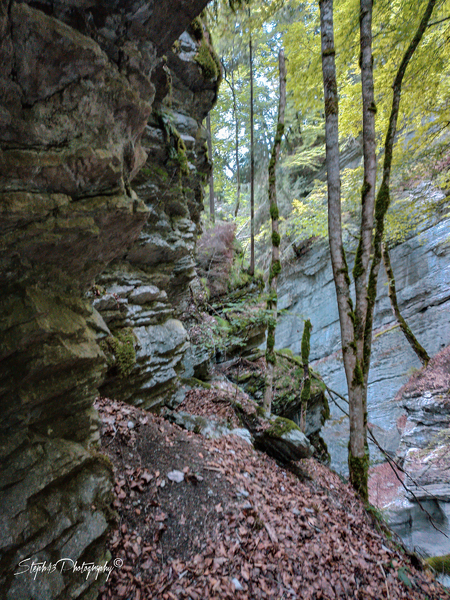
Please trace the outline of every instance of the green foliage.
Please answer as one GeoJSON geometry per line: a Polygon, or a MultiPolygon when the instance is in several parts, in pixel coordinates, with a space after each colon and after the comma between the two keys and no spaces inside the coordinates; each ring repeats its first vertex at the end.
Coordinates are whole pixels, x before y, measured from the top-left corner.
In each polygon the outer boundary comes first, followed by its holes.
{"type": "Polygon", "coordinates": [[[231,12],[225,2],[218,2],[216,8],[208,11],[214,46],[217,50],[224,68],[224,77],[226,81],[222,84],[215,109],[211,114],[211,122],[215,176],[216,212],[222,220],[233,220],[237,197],[237,167],[235,142],[236,128],[238,128],[239,148],[240,208],[236,221],[240,239],[247,240],[250,236],[249,210],[250,162],[249,52],[248,48],[250,31],[252,36],[254,73],[254,107],[256,180],[255,191],[255,233],[259,233],[268,216],[267,191],[268,178],[267,169],[276,126],[278,91],[278,50],[281,44],[280,33],[285,27],[285,8],[281,1],[267,1],[252,2],[250,16],[248,9],[231,12]]]}
{"type": "Polygon", "coordinates": [[[250,276],[242,267],[242,265],[238,257],[234,261],[229,275],[228,284],[228,288],[231,293],[234,290],[242,288],[246,286],[251,280],[250,276]]]}
{"type": "Polygon", "coordinates": [[[260,328],[263,332],[268,325],[272,312],[262,308],[259,298],[255,296],[247,296],[232,302],[228,302],[224,305],[215,305],[213,318],[201,324],[196,328],[198,331],[193,342],[207,349],[226,354],[230,348],[237,350],[246,346],[250,332],[260,328]],[[220,309],[221,316],[217,313],[220,309]]]}
{"type": "MultiPolygon", "coordinates": [[[[270,209],[267,205],[268,166],[273,137],[277,135],[275,123],[278,87],[277,52],[281,45],[285,46],[288,69],[288,105],[286,111],[286,129],[277,176],[277,194],[279,209],[269,217],[279,218],[281,239],[327,238],[327,197],[324,168],[325,158],[322,79],[319,27],[319,9],[317,0],[253,1],[249,17],[248,6],[238,7],[236,14],[230,11],[226,0],[207,10],[215,46],[225,68],[228,84],[221,87],[216,108],[211,115],[215,172],[216,207],[221,219],[233,219],[236,197],[235,125],[238,125],[241,200],[237,228],[241,240],[249,238],[249,89],[248,40],[251,31],[254,49],[256,180],[256,252],[266,251],[272,235],[266,225],[270,209]],[[233,108],[232,87],[236,101],[236,114],[233,108]]],[[[429,27],[407,70],[400,112],[398,142],[394,150],[391,198],[385,220],[384,240],[391,245],[402,241],[433,211],[448,211],[448,200],[437,206],[425,200],[418,203],[401,190],[409,189],[422,177],[432,176],[443,189],[450,189],[448,138],[448,113],[450,84],[448,55],[450,21],[444,19],[450,9],[450,0],[438,0],[432,20],[435,24],[429,27]]],[[[374,3],[374,53],[377,142],[380,147],[385,136],[392,98],[392,81],[402,56],[421,17],[422,10],[414,0],[381,1],[374,3]]],[[[359,68],[359,4],[357,0],[343,0],[335,5],[335,48],[339,80],[341,148],[343,155],[352,155],[352,147],[359,143],[362,128],[360,105],[361,91],[359,68]]],[[[346,247],[352,246],[360,213],[362,165],[343,171],[341,175],[344,236],[346,247]]],[[[380,185],[381,167],[376,185],[380,185]]],[[[361,271],[357,263],[355,275],[361,271]]]]}
{"type": "Polygon", "coordinates": [[[174,124],[171,115],[162,111],[158,115],[161,124],[166,134],[168,147],[169,147],[169,156],[172,160],[176,160],[178,162],[180,169],[180,175],[189,175],[189,165],[186,152],[187,150],[184,142],[174,124]]]}
{"type": "MultiPolygon", "coordinates": [[[[413,183],[411,175],[429,177],[438,162],[436,158],[448,155],[448,102],[450,85],[448,55],[450,23],[446,17],[450,9],[450,0],[437,1],[431,24],[428,28],[407,69],[400,108],[398,141],[393,154],[392,188],[401,188],[389,200],[385,195],[380,198],[378,209],[380,216],[388,207],[384,237],[391,245],[403,241],[415,226],[426,214],[426,202],[416,203],[400,192],[406,181],[409,186],[413,183]],[[426,159],[432,153],[433,159],[426,159]]],[[[284,39],[288,61],[288,84],[297,110],[302,119],[301,132],[304,136],[312,129],[313,136],[302,140],[284,164],[292,173],[319,170],[324,155],[323,134],[323,120],[317,116],[323,109],[323,103],[319,26],[319,12],[317,3],[312,0],[305,2],[297,2],[299,19],[290,25],[284,39]]],[[[392,99],[392,84],[401,59],[422,16],[423,7],[412,0],[399,0],[393,4],[383,0],[374,4],[373,35],[375,80],[377,142],[380,147],[386,134],[392,99]]],[[[344,0],[334,6],[335,39],[340,107],[340,129],[342,150],[347,140],[358,139],[362,130],[360,105],[361,87],[358,62],[359,58],[359,3],[355,0],[344,0]]],[[[314,236],[327,237],[326,189],[323,183],[316,182],[313,188],[300,187],[301,195],[294,195],[293,216],[286,223],[286,233],[304,239],[314,236]]],[[[353,237],[360,212],[358,190],[361,185],[361,167],[354,174],[342,173],[342,196],[344,229],[353,237]]],[[[437,185],[450,183],[448,163],[435,178],[437,185]]],[[[379,168],[377,181],[380,185],[381,172],[379,168]]]]}
{"type": "MultiPolygon", "coordinates": [[[[450,27],[448,21],[439,22],[449,14],[449,0],[439,1],[433,14],[433,22],[438,23],[426,31],[423,41],[416,51],[406,74],[405,87],[409,91],[402,100],[399,129],[406,127],[423,132],[430,129],[430,123],[424,123],[423,114],[433,114],[434,128],[438,122],[443,122],[448,100],[450,84],[444,73],[448,73],[448,32],[450,27]]],[[[381,140],[386,131],[392,96],[392,83],[401,59],[422,16],[422,11],[415,0],[398,0],[393,4],[384,0],[374,3],[373,26],[373,44],[377,114],[377,130],[381,140]]],[[[362,129],[361,113],[358,109],[361,95],[361,84],[359,76],[359,4],[357,0],[344,0],[336,4],[334,13],[336,56],[340,105],[340,124],[344,140],[350,135],[356,138],[362,129]]],[[[305,2],[298,3],[303,9],[300,19],[289,27],[285,40],[289,61],[290,86],[297,106],[305,115],[317,102],[322,103],[320,36],[316,35],[319,27],[319,12],[317,3],[312,0],[305,2]],[[297,78],[300,71],[303,78],[297,78]]]]}

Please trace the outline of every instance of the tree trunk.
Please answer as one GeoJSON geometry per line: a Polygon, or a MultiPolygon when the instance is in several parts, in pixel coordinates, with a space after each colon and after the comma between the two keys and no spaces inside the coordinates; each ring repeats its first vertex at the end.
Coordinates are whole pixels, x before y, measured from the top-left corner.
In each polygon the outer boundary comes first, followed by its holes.
{"type": "Polygon", "coordinates": [[[375,119],[376,108],[374,98],[372,41],[372,18],[373,0],[360,0],[360,59],[362,94],[363,132],[364,178],[361,195],[361,218],[359,240],[353,272],[355,284],[355,304],[353,324],[355,358],[352,377],[349,388],[350,439],[349,444],[349,473],[351,483],[364,500],[368,500],[368,477],[369,455],[367,439],[367,388],[369,363],[364,364],[364,337],[368,306],[367,291],[368,271],[372,246],[372,235],[374,220],[375,190],[376,182],[376,152],[375,119]]]}
{"type": "Polygon", "coordinates": [[[212,137],[211,128],[210,115],[208,112],[207,118],[208,140],[207,139],[208,151],[208,159],[210,163],[211,167],[211,171],[209,181],[209,197],[210,219],[211,223],[214,224],[215,222],[215,213],[214,190],[214,175],[213,171],[212,150],[212,137]]]}
{"type": "Polygon", "coordinates": [[[301,345],[301,351],[303,371],[303,383],[301,395],[301,409],[300,428],[304,434],[305,433],[306,423],[306,415],[311,393],[311,383],[309,367],[310,341],[311,331],[312,327],[311,322],[308,318],[305,322],[301,345]]]}
{"type": "Polygon", "coordinates": [[[426,28],[436,0],[430,0],[416,34],[404,56],[393,85],[393,102],[386,140],[382,183],[375,202],[376,153],[374,120],[376,109],[374,102],[373,83],[372,35],[371,26],[373,0],[360,0],[360,54],[363,114],[364,182],[362,190],[362,212],[359,243],[353,273],[355,281],[355,308],[352,302],[350,292],[350,280],[342,241],[339,166],[338,107],[333,26],[333,0],[320,0],[322,52],[322,62],[325,102],[329,232],[330,249],[340,320],[343,358],[348,388],[350,423],[349,460],[350,481],[365,501],[368,495],[367,390],[371,350],[373,316],[384,226],[384,219],[389,203],[389,184],[392,161],[392,153],[396,130],[403,77],[407,66],[426,28]],[[375,221],[375,235],[372,241],[372,232],[375,221]]]}
{"type": "Polygon", "coordinates": [[[265,412],[270,414],[271,410],[273,391],[273,373],[276,360],[275,348],[275,333],[277,317],[277,283],[281,267],[279,251],[280,240],[279,229],[279,215],[276,192],[276,168],[279,157],[281,142],[284,132],[285,111],[286,103],[286,69],[284,53],[281,49],[279,55],[279,73],[280,81],[279,85],[280,91],[277,128],[268,169],[269,187],[269,202],[272,227],[272,258],[269,282],[269,298],[267,304],[268,311],[273,311],[269,319],[267,337],[266,362],[267,370],[265,391],[263,405],[265,412]]]}
{"type": "Polygon", "coordinates": [[[231,75],[231,89],[233,101],[233,108],[235,120],[235,149],[236,171],[236,182],[237,186],[236,193],[236,204],[234,216],[237,218],[240,206],[240,172],[239,149],[239,122],[238,118],[236,96],[234,88],[234,74],[232,70],[231,75]]]}
{"type": "Polygon", "coordinates": [[[411,347],[423,365],[425,366],[429,363],[430,358],[426,351],[417,339],[400,312],[396,291],[396,287],[394,275],[390,260],[389,252],[385,244],[382,244],[382,255],[386,273],[388,280],[388,293],[394,315],[402,331],[411,347]]]}
{"type": "Polygon", "coordinates": [[[255,233],[254,226],[254,149],[254,121],[253,78],[253,56],[252,39],[250,34],[249,45],[249,55],[250,77],[250,132],[251,136],[250,149],[251,164],[250,183],[250,226],[251,230],[250,235],[250,267],[249,272],[253,277],[255,270],[255,242],[254,237],[255,233]]]}
{"type": "Polygon", "coordinates": [[[239,149],[239,123],[236,97],[234,79],[234,70],[231,68],[231,82],[228,80],[224,63],[222,61],[223,71],[223,78],[228,85],[232,96],[233,108],[233,113],[235,124],[235,149],[236,171],[236,182],[237,186],[236,195],[236,205],[234,213],[235,218],[237,218],[240,206],[240,172],[239,149]]]}
{"type": "Polygon", "coordinates": [[[379,268],[382,256],[382,243],[384,232],[384,219],[390,203],[390,179],[392,164],[392,157],[397,125],[400,104],[402,83],[408,65],[416,49],[420,42],[427,27],[437,0],[429,0],[422,19],[414,36],[407,49],[397,72],[393,85],[393,97],[390,118],[384,146],[384,158],[382,182],[377,195],[375,207],[375,230],[373,256],[367,292],[368,300],[368,313],[366,323],[364,357],[364,361],[367,366],[367,373],[370,360],[372,337],[373,316],[375,301],[379,268]]]}
{"type": "Polygon", "coordinates": [[[350,292],[350,281],[342,238],[338,117],[338,97],[336,76],[332,0],[320,0],[321,19],[322,63],[325,102],[328,199],[328,223],[330,250],[339,311],[343,357],[349,397],[350,430],[349,451],[349,471],[351,484],[365,500],[368,496],[368,486],[367,410],[366,406],[367,384],[364,377],[363,362],[365,322],[367,309],[366,290],[367,273],[371,250],[376,168],[375,143],[371,33],[372,0],[361,0],[360,13],[361,47],[361,74],[363,86],[363,94],[364,166],[364,183],[362,193],[362,212],[359,243],[353,272],[355,279],[355,308],[352,302],[350,292]]]}

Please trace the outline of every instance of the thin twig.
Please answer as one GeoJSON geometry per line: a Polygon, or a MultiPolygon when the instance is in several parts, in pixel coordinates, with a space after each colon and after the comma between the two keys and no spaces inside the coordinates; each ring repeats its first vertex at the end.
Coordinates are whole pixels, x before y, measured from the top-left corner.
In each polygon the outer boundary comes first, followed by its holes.
{"type": "Polygon", "coordinates": [[[381,563],[378,563],[380,567],[384,577],[385,581],[386,590],[387,594],[387,600],[390,600],[390,596],[387,583],[387,579],[386,574],[383,567],[381,563]]]}

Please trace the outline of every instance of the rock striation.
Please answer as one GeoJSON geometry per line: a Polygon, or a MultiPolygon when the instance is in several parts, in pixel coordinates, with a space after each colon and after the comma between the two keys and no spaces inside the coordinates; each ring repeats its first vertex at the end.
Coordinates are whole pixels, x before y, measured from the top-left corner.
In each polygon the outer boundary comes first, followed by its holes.
{"type": "Polygon", "coordinates": [[[196,276],[194,254],[203,200],[202,191],[210,166],[207,159],[207,132],[201,123],[214,104],[220,77],[220,66],[209,41],[208,32],[197,18],[165,55],[165,61],[154,75],[160,89],[167,93],[156,100],[140,141],[148,159],[134,180],[133,187],[148,210],[148,219],[136,241],[123,257],[112,262],[98,278],[92,293],[94,307],[100,312],[115,339],[131,334],[129,342],[135,349],[135,359],[125,375],[118,366],[119,356],[114,351],[115,340],[110,340],[110,364],[101,393],[150,409],[179,402],[183,397],[178,376],[189,339],[182,323],[178,318],[190,296],[189,286],[196,276]]]}
{"type": "MultiPolygon", "coordinates": [[[[199,185],[188,179],[192,168],[207,171],[206,160],[198,148],[203,144],[198,125],[214,98],[218,74],[207,71],[195,60],[197,46],[207,59],[205,34],[182,34],[206,4],[206,0],[127,0],[123,2],[42,0],[36,3],[16,0],[0,5],[0,283],[1,287],[0,352],[0,471],[0,595],[7,600],[19,598],[95,598],[100,581],[70,569],[32,578],[29,567],[32,562],[53,563],[62,558],[99,564],[106,559],[104,544],[111,513],[108,500],[112,477],[111,465],[97,454],[98,422],[92,403],[108,367],[98,340],[110,338],[114,323],[126,323],[136,337],[136,364],[152,342],[156,348],[154,365],[141,368],[141,380],[149,385],[150,370],[156,384],[164,368],[170,374],[186,340],[182,326],[173,317],[172,304],[191,275],[191,252],[199,209],[199,185]],[[95,308],[85,294],[108,265],[128,252],[127,260],[109,269],[95,308]],[[177,155],[168,157],[179,165],[159,175],[167,180],[163,188],[156,170],[175,140],[177,155]],[[162,100],[170,91],[172,78],[172,111],[168,117],[162,100]],[[210,79],[206,102],[194,95],[210,79]],[[189,118],[180,108],[185,99],[178,90],[187,89],[189,118]],[[172,43],[181,36],[180,53],[170,53],[172,43]]],[[[132,352],[122,339],[124,372],[132,352]]]]}
{"type": "MultiPolygon", "coordinates": [[[[325,243],[304,243],[300,256],[286,255],[280,283],[279,306],[287,311],[280,319],[276,334],[277,347],[290,349],[299,354],[304,319],[310,318],[313,326],[311,337],[311,366],[321,375],[328,386],[342,394],[346,394],[346,384],[340,348],[340,334],[335,292],[328,249],[325,243]]],[[[448,316],[450,305],[450,247],[448,239],[450,220],[445,218],[437,222],[427,222],[420,230],[390,252],[396,279],[400,308],[412,330],[431,356],[435,354],[450,342],[450,323],[448,316]]],[[[393,455],[400,442],[400,435],[395,424],[403,411],[394,399],[399,389],[408,379],[412,370],[421,366],[397,325],[388,300],[385,272],[381,266],[378,288],[378,297],[375,310],[373,346],[368,395],[369,420],[382,446],[393,455]]],[[[348,425],[347,420],[336,406],[330,404],[331,418],[322,431],[332,458],[332,467],[343,473],[347,472],[347,457],[348,425]]],[[[424,184],[416,191],[417,201],[438,194],[433,188],[424,184]]],[[[371,457],[379,461],[383,457],[372,446],[371,457]]]]}
{"type": "Polygon", "coordinates": [[[393,480],[389,494],[377,494],[372,484],[373,500],[385,513],[390,525],[401,537],[409,549],[417,551],[426,556],[442,556],[450,553],[449,535],[450,503],[450,456],[449,447],[450,425],[450,347],[447,347],[433,358],[427,367],[414,375],[399,393],[397,397],[403,413],[398,423],[401,439],[395,458],[402,467],[403,471],[399,473],[404,485],[400,485],[397,479],[393,480]]]}

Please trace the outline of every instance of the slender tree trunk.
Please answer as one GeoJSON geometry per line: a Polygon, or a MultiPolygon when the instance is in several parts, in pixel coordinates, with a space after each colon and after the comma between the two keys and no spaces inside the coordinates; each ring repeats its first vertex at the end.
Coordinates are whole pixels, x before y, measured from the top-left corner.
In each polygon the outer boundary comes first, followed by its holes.
{"type": "Polygon", "coordinates": [[[396,291],[395,279],[390,260],[389,252],[384,242],[382,245],[382,256],[385,269],[388,280],[388,293],[394,315],[402,331],[411,347],[423,365],[426,366],[430,359],[429,355],[417,339],[405,320],[400,311],[396,291]]]}
{"type": "Polygon", "coordinates": [[[254,238],[255,234],[254,221],[254,144],[254,110],[253,87],[253,57],[252,38],[250,34],[249,47],[250,84],[250,132],[251,136],[250,149],[251,171],[250,176],[250,226],[251,230],[250,235],[250,267],[249,272],[253,277],[255,270],[255,242],[254,238]]]}
{"type": "Polygon", "coordinates": [[[407,66],[425,30],[436,0],[430,0],[416,34],[404,56],[393,85],[393,101],[386,141],[382,184],[375,201],[376,152],[374,119],[376,110],[373,89],[373,65],[371,45],[372,41],[371,27],[373,0],[360,0],[360,56],[362,87],[364,167],[364,184],[362,190],[362,211],[360,235],[353,273],[355,281],[355,308],[350,297],[350,280],[342,242],[339,169],[338,105],[333,26],[333,0],[320,0],[322,51],[322,62],[325,103],[329,230],[330,250],[339,311],[343,356],[349,396],[350,432],[349,453],[349,468],[351,484],[365,500],[368,496],[367,391],[371,349],[373,313],[375,303],[377,279],[381,257],[381,245],[384,227],[384,219],[389,203],[389,182],[403,76],[407,66]],[[375,221],[375,236],[372,241],[372,232],[375,221]]]}
{"type": "Polygon", "coordinates": [[[212,157],[212,137],[211,128],[210,115],[208,112],[207,118],[208,140],[207,139],[208,151],[208,159],[210,163],[211,167],[211,171],[209,181],[209,197],[210,219],[211,223],[214,224],[215,222],[215,213],[214,190],[214,173],[212,157]]]}
{"type": "Polygon", "coordinates": [[[349,398],[350,430],[349,453],[349,472],[352,485],[365,500],[368,496],[367,410],[366,406],[367,386],[364,376],[363,361],[365,321],[367,309],[366,291],[367,274],[371,251],[376,171],[373,80],[371,42],[371,28],[372,0],[361,0],[360,11],[361,51],[360,58],[363,93],[364,181],[362,193],[362,212],[359,243],[353,272],[355,279],[355,308],[352,302],[350,292],[350,281],[342,239],[338,117],[338,99],[336,75],[333,21],[333,0],[321,0],[320,5],[321,16],[322,62],[325,102],[329,229],[330,250],[339,311],[343,355],[349,398]]]}
{"type": "Polygon", "coordinates": [[[361,195],[361,218],[359,242],[353,272],[355,284],[355,306],[353,323],[355,351],[355,361],[352,379],[349,383],[349,410],[350,418],[349,469],[350,481],[364,500],[368,500],[368,480],[369,452],[367,440],[367,400],[368,366],[364,362],[364,337],[368,306],[367,293],[368,270],[371,255],[374,218],[376,175],[375,101],[374,96],[372,42],[372,18],[373,0],[360,0],[360,60],[362,91],[363,135],[364,179],[361,195]]]}
{"type": "Polygon", "coordinates": [[[234,216],[237,218],[240,206],[240,172],[239,149],[239,121],[238,117],[236,96],[234,86],[234,73],[232,70],[231,75],[231,88],[233,103],[233,109],[235,120],[235,149],[236,171],[236,182],[237,186],[236,191],[236,204],[234,216]]]}
{"type": "Polygon", "coordinates": [[[309,367],[310,341],[311,331],[312,327],[311,322],[308,318],[305,322],[301,345],[301,351],[303,370],[303,383],[301,395],[301,409],[300,428],[304,434],[306,427],[306,415],[311,393],[311,381],[309,367]]]}
{"type": "Polygon", "coordinates": [[[234,76],[234,70],[231,68],[231,82],[228,80],[224,63],[222,61],[223,71],[223,77],[230,89],[233,105],[233,113],[235,124],[235,149],[236,171],[236,205],[234,213],[235,218],[237,217],[240,206],[240,172],[239,149],[239,122],[235,89],[234,76]]]}
{"type": "Polygon", "coordinates": [[[270,213],[272,228],[272,259],[269,280],[269,298],[266,306],[272,313],[269,319],[267,337],[266,362],[267,369],[266,378],[266,385],[263,403],[265,412],[270,414],[273,394],[273,380],[274,366],[276,362],[275,345],[275,333],[277,318],[277,287],[278,277],[281,271],[279,248],[280,243],[279,226],[279,213],[276,192],[276,168],[279,158],[281,142],[284,133],[286,100],[286,69],[284,52],[280,49],[279,56],[279,90],[280,90],[277,128],[268,169],[269,185],[268,189],[270,213]]]}

